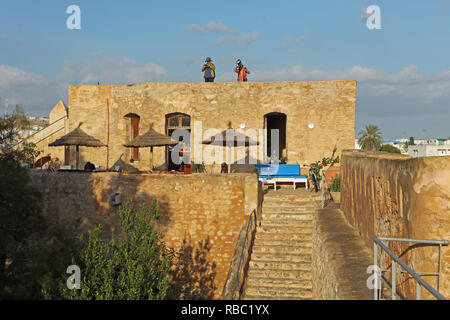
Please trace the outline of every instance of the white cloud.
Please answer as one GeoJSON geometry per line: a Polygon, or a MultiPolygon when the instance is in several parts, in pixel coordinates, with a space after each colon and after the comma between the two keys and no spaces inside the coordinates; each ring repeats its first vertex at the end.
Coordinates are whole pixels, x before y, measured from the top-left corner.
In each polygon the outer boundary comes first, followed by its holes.
{"type": "Polygon", "coordinates": [[[249,44],[257,40],[259,36],[259,32],[258,31],[254,31],[250,34],[244,34],[240,37],[235,36],[225,37],[221,37],[215,40],[213,44],[217,46],[228,44],[249,44]]]}
{"type": "Polygon", "coordinates": [[[184,29],[186,32],[197,33],[203,34],[211,32],[216,33],[233,33],[237,32],[237,30],[233,28],[231,28],[227,26],[221,22],[210,21],[207,25],[202,25],[192,24],[185,27],[184,29]]]}
{"type": "Polygon", "coordinates": [[[99,82],[102,84],[120,84],[135,83],[155,81],[167,81],[168,74],[163,67],[153,62],[142,65],[140,65],[135,61],[127,57],[118,60],[106,57],[102,57],[101,59],[94,61],[88,61],[83,64],[78,74],[79,82],[83,84],[95,84],[99,82]]]}
{"type": "Polygon", "coordinates": [[[100,57],[93,61],[86,61],[78,65],[71,61],[64,61],[62,64],[62,72],[53,78],[49,78],[30,72],[25,71],[11,66],[0,65],[0,89],[1,105],[3,108],[7,100],[10,107],[18,104],[24,106],[28,112],[38,115],[47,115],[51,108],[60,100],[67,100],[67,89],[70,84],[97,84],[98,81],[102,84],[126,84],[158,81],[157,82],[169,81],[169,75],[163,67],[153,62],[143,64],[139,64],[135,61],[126,57],[119,59],[115,59],[104,57],[100,57]]]}
{"type": "MultiPolygon", "coordinates": [[[[289,68],[270,70],[252,70],[251,76],[249,77],[251,81],[286,81],[327,80],[358,80],[358,85],[362,86],[367,93],[374,96],[386,96],[394,93],[401,97],[422,99],[424,102],[445,97],[450,99],[450,70],[443,70],[439,73],[434,75],[425,75],[420,73],[418,66],[414,65],[407,66],[398,72],[391,74],[381,70],[356,65],[346,70],[307,69],[301,65],[297,65],[289,68]]],[[[219,77],[218,81],[234,81],[235,76],[231,73],[226,73],[219,77]]]]}
{"type": "Polygon", "coordinates": [[[287,46],[288,46],[302,42],[306,40],[307,40],[307,34],[311,31],[307,30],[303,30],[301,34],[293,36],[289,36],[284,39],[284,45],[287,46]]]}

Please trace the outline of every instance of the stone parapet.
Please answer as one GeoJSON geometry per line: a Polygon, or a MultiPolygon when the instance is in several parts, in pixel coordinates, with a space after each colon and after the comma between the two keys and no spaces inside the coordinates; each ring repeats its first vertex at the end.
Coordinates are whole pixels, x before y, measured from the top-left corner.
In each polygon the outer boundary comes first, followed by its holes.
{"type": "Polygon", "coordinates": [[[367,267],[373,264],[373,259],[370,252],[366,247],[363,241],[355,229],[347,223],[342,212],[338,209],[336,205],[332,204],[329,207],[317,210],[316,220],[314,226],[313,248],[312,261],[312,273],[313,295],[314,299],[323,300],[369,300],[373,299],[373,291],[368,289],[366,282],[370,274],[366,273],[367,267]]]}
{"type": "MultiPolygon", "coordinates": [[[[356,229],[364,240],[368,248],[373,248],[373,236],[416,239],[450,240],[450,157],[430,157],[418,158],[381,152],[368,152],[352,150],[346,150],[342,152],[341,167],[341,208],[350,224],[356,229]]],[[[409,243],[389,242],[389,248],[416,272],[437,272],[439,259],[438,255],[439,251],[437,246],[428,246],[409,243]]],[[[447,245],[442,250],[441,276],[440,291],[445,297],[450,298],[450,249],[447,245]]],[[[416,282],[402,274],[397,277],[398,291],[409,299],[415,299],[416,282]]],[[[437,289],[437,276],[424,276],[424,280],[437,289]]],[[[433,298],[426,290],[422,290],[422,298],[433,298]]],[[[390,261],[386,256],[383,267],[388,268],[390,261]]]]}

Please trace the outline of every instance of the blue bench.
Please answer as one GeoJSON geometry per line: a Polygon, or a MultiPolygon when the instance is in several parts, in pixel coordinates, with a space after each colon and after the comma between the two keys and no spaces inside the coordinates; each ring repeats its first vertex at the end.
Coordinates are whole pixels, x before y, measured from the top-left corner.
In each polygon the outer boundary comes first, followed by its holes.
{"type": "Polygon", "coordinates": [[[263,164],[261,165],[255,165],[259,172],[259,179],[263,184],[263,189],[265,184],[273,184],[276,191],[276,182],[292,182],[295,191],[297,182],[305,183],[306,191],[308,188],[308,177],[300,174],[300,165],[277,165],[263,164]]]}

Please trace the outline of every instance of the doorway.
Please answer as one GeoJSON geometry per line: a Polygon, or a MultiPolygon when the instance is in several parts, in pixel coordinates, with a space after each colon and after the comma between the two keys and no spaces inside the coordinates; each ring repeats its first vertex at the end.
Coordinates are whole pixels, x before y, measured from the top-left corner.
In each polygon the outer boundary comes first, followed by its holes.
{"type": "MultiPolygon", "coordinates": [[[[171,136],[174,131],[182,129],[187,130],[190,135],[191,129],[191,120],[189,115],[181,113],[175,113],[166,115],[166,135],[171,136]]],[[[172,154],[174,147],[166,147],[166,162],[168,165],[168,170],[182,171],[182,165],[188,165],[191,163],[181,164],[177,164],[172,161],[172,154]]],[[[189,150],[185,150],[184,153],[187,154],[191,151],[189,150]]],[[[181,157],[183,155],[175,155],[181,157]]]]}
{"type": "Polygon", "coordinates": [[[264,115],[264,128],[267,129],[266,137],[267,147],[267,151],[266,155],[269,161],[279,160],[277,161],[287,160],[282,158],[287,157],[286,146],[286,130],[287,116],[282,113],[275,112],[264,115]],[[271,140],[276,138],[275,132],[271,133],[274,129],[278,130],[278,148],[276,148],[276,141],[271,140]]]}

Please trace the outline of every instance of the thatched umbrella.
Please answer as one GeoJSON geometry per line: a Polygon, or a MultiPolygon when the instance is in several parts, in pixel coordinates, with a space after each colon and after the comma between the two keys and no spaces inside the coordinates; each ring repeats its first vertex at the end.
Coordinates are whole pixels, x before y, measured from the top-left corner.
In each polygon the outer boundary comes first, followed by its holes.
{"type": "Polygon", "coordinates": [[[81,123],[78,127],[69,133],[49,144],[49,146],[76,146],[76,169],[78,169],[79,163],[79,146],[94,147],[102,147],[107,146],[99,140],[91,136],[86,133],[80,128],[81,123]]]}
{"type": "Polygon", "coordinates": [[[141,135],[140,135],[124,145],[125,147],[132,148],[150,147],[150,169],[153,170],[153,147],[163,146],[167,146],[178,145],[179,141],[174,140],[169,136],[156,132],[153,128],[153,124],[151,124],[149,131],[141,135]]]}
{"type": "MultiPolygon", "coordinates": [[[[226,147],[234,147],[243,146],[247,147],[253,145],[258,145],[259,143],[255,141],[250,137],[241,132],[231,128],[231,122],[229,122],[228,125],[229,128],[209,138],[202,141],[202,144],[208,144],[226,147]]],[[[230,149],[228,160],[228,172],[230,172],[231,164],[231,151],[230,149]]]]}

